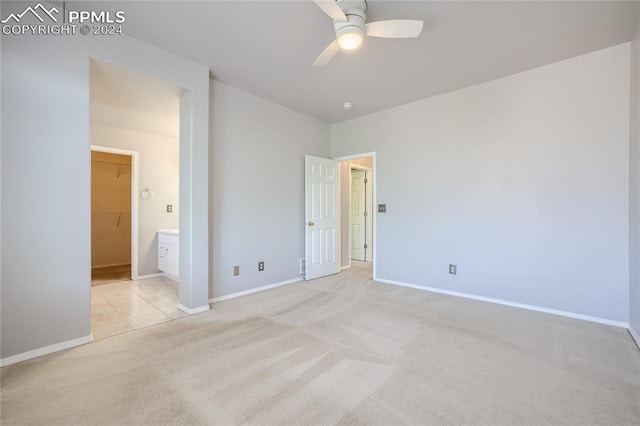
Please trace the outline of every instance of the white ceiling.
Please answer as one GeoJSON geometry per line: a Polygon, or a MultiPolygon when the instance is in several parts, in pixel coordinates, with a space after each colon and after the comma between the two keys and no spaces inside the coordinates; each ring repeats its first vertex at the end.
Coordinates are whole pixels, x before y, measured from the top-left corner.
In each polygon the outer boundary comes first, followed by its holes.
{"type": "Polygon", "coordinates": [[[91,7],[126,11],[125,33],[166,50],[209,67],[215,79],[329,123],[336,122],[465,87],[629,41],[638,20],[638,1],[560,1],[498,2],[476,1],[369,1],[368,21],[397,18],[424,19],[424,31],[418,39],[396,40],[368,38],[358,51],[346,54],[340,53],[325,67],[315,68],[311,66],[316,57],[334,38],[332,21],[311,0],[289,1],[234,1],[91,2],[91,7]],[[351,101],[355,107],[350,111],[342,111],[343,101],[351,101]]]}

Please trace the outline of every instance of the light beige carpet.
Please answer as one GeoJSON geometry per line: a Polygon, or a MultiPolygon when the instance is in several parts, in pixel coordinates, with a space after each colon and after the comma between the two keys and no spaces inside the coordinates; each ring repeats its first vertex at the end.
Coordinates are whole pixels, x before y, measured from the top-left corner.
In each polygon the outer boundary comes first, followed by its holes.
{"type": "Polygon", "coordinates": [[[464,424],[509,425],[569,424],[640,425],[640,352],[624,329],[378,283],[369,280],[370,269],[354,267],[337,276],[290,285],[213,305],[210,311],[1,369],[1,425],[48,424],[176,424],[288,424],[295,425],[324,424],[464,424]]]}

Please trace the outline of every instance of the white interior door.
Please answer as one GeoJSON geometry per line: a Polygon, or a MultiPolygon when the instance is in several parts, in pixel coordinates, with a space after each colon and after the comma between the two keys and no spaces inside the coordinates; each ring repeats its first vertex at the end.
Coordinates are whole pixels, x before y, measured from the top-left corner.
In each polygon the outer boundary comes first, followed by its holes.
{"type": "Polygon", "coordinates": [[[305,235],[306,255],[306,263],[305,279],[309,280],[339,272],[338,251],[338,217],[337,213],[338,191],[338,161],[310,156],[305,156],[305,198],[306,230],[305,235]]]}
{"type": "Polygon", "coordinates": [[[361,261],[366,261],[365,246],[366,242],[365,201],[365,180],[366,172],[362,170],[351,169],[351,174],[351,259],[361,261]]]}

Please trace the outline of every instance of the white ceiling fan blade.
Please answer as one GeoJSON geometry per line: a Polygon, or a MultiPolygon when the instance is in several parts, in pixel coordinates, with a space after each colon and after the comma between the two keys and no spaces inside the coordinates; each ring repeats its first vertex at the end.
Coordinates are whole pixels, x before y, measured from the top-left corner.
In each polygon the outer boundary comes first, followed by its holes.
{"type": "Polygon", "coordinates": [[[365,34],[369,36],[387,38],[413,38],[417,37],[421,34],[423,27],[423,20],[414,20],[396,19],[367,23],[365,26],[365,34]]]}
{"type": "Polygon", "coordinates": [[[321,9],[335,21],[348,21],[343,11],[340,7],[335,0],[314,0],[315,4],[321,9]]]}
{"type": "Polygon", "coordinates": [[[318,57],[313,64],[314,67],[324,66],[333,58],[340,49],[337,39],[330,44],[325,49],[318,57]]]}

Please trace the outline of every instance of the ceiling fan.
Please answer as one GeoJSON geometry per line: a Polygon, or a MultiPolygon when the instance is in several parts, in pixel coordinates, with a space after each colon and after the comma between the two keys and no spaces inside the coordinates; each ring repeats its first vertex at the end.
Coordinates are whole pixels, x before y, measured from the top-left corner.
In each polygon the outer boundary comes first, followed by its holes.
{"type": "Polygon", "coordinates": [[[400,19],[388,20],[366,23],[366,16],[367,4],[365,0],[314,0],[315,4],[334,20],[334,26],[336,38],[318,57],[312,66],[325,66],[341,49],[347,51],[356,49],[361,45],[364,35],[385,38],[414,38],[419,36],[423,28],[423,20],[400,19]]]}

